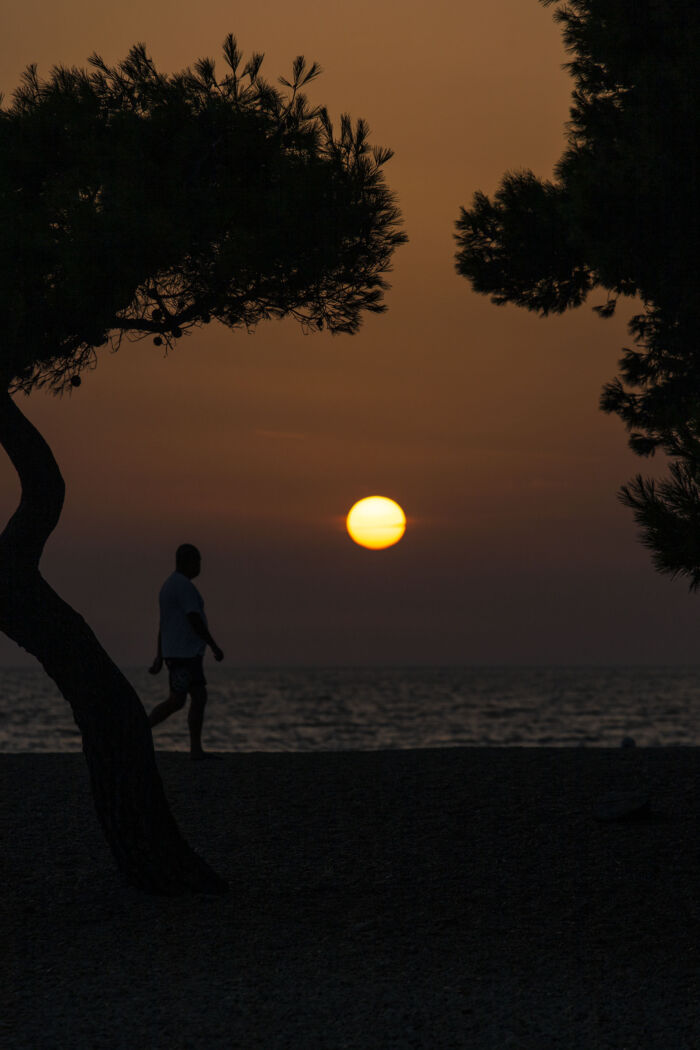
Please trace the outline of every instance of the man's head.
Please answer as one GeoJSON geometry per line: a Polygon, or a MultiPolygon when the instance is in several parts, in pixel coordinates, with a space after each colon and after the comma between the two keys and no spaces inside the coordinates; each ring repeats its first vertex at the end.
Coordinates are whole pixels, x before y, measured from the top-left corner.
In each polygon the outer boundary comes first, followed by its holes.
{"type": "Polygon", "coordinates": [[[176,570],[187,576],[190,580],[199,574],[201,566],[201,556],[199,551],[193,544],[183,544],[177,548],[176,555],[176,570]]]}

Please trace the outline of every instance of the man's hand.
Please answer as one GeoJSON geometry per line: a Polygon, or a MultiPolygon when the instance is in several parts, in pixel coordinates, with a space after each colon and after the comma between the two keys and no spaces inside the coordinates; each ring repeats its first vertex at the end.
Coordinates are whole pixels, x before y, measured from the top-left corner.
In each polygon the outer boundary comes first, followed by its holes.
{"type": "Polygon", "coordinates": [[[148,668],[148,672],[153,675],[157,674],[162,670],[163,664],[163,660],[161,656],[157,656],[152,665],[148,668]]]}
{"type": "Polygon", "coordinates": [[[211,645],[212,652],[216,661],[221,662],[224,657],[224,653],[215,643],[211,645]]]}

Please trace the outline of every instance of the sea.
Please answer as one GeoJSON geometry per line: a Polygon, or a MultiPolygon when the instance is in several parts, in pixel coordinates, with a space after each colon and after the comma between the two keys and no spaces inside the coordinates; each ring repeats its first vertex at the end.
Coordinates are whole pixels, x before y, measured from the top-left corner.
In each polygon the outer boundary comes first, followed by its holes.
{"type": "MultiPolygon", "coordinates": [[[[525,667],[225,668],[215,665],[206,667],[209,696],[203,738],[205,749],[226,752],[270,752],[403,749],[457,747],[614,747],[635,745],[646,747],[700,746],[700,667],[525,667]]],[[[69,707],[45,672],[39,669],[0,669],[0,752],[80,752],[81,740],[69,707]]],[[[153,730],[156,749],[183,752],[189,748],[185,709],[153,730]]],[[[124,671],[148,710],[166,697],[166,675],[150,676],[144,668],[124,671]]]]}

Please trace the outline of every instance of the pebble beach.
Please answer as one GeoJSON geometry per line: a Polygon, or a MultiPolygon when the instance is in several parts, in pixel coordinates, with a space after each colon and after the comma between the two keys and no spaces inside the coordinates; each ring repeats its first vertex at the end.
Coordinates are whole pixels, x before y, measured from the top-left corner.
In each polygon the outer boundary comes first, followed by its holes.
{"type": "Polygon", "coordinates": [[[173,810],[187,839],[232,885],[227,897],[151,898],[122,884],[93,813],[85,764],[81,754],[0,754],[2,782],[4,999],[2,1045],[17,1050],[79,1048],[361,1050],[402,1048],[694,1050],[700,1045],[699,949],[700,937],[700,748],[624,748],[456,748],[404,751],[222,754],[216,761],[192,764],[186,754],[159,752],[158,765],[173,810]],[[649,804],[627,813],[609,808],[610,800],[639,797],[649,804]]]}

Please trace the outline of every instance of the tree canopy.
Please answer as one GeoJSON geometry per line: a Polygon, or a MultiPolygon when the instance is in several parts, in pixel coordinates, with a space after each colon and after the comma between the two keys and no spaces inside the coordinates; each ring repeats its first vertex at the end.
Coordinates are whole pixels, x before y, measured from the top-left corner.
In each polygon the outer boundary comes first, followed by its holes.
{"type": "Polygon", "coordinates": [[[619,375],[603,389],[601,408],[619,415],[630,433],[630,447],[644,457],[660,450],[671,458],[670,476],[660,484],[639,476],[621,490],[621,499],[632,508],[659,571],[687,575],[693,588],[700,586],[700,360],[697,336],[700,326],[700,306],[695,269],[700,237],[700,8],[683,0],[540,0],[546,7],[556,3],[555,18],[562,26],[574,84],[566,148],[550,181],[525,170],[507,172],[492,199],[479,191],[457,221],[457,271],[498,304],[513,303],[544,315],[581,305],[595,287],[607,292],[605,301],[594,307],[604,318],[612,314],[620,296],[637,296],[643,307],[628,323],[635,345],[624,350],[619,375]]]}
{"type": "Polygon", "coordinates": [[[311,107],[302,89],[320,73],[319,66],[296,57],[290,78],[280,78],[281,90],[260,77],[263,56],[255,53],[245,64],[233,35],[224,44],[226,74],[219,77],[212,59],[203,59],[177,75],[159,74],[144,45],[134,46],[125,60],[112,68],[94,54],[87,69],[55,67],[44,82],[30,65],[10,105],[0,108],[0,279],[5,304],[0,317],[0,374],[11,391],[45,385],[58,392],[96,362],[96,347],[149,336],[166,349],[190,330],[215,318],[230,327],[252,327],[264,318],[293,316],[303,324],[336,332],[355,332],[364,310],[380,312],[392,251],[406,239],[400,228],[400,215],[381,170],[392,151],[369,146],[367,123],[342,116],[337,135],[325,107],[311,107]]]}

